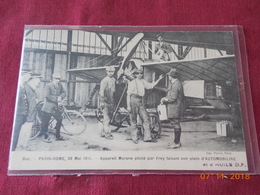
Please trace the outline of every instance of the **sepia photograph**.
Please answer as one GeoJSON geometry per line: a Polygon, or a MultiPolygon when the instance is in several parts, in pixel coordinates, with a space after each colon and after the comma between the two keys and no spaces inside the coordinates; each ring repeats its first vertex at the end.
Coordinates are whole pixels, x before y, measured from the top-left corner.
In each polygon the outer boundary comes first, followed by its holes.
{"type": "Polygon", "coordinates": [[[25,29],[16,102],[9,167],[9,171],[38,170],[112,170],[239,170],[244,171],[248,170],[238,80],[236,50],[233,32],[221,30],[217,31],[196,30],[184,31],[162,30],[158,31],[133,29],[129,27],[122,29],[96,29],[78,26],[73,28],[61,26],[50,27],[46,26],[27,26],[25,29]]]}

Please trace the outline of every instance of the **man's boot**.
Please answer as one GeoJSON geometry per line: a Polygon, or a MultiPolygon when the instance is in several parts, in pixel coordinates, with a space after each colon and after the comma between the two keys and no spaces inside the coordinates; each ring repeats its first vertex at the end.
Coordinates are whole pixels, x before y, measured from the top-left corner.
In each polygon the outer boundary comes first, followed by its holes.
{"type": "Polygon", "coordinates": [[[180,144],[181,130],[182,129],[175,129],[174,133],[175,135],[174,143],[176,144],[180,144]]]}
{"type": "Polygon", "coordinates": [[[181,129],[175,129],[174,134],[175,138],[174,136],[174,144],[168,145],[167,148],[170,149],[176,149],[181,147],[180,139],[181,135],[181,129]]]}

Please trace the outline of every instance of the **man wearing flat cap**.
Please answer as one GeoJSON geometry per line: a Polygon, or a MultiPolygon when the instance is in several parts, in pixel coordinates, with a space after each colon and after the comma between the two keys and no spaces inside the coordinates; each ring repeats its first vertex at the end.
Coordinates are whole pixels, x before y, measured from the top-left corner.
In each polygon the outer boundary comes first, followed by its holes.
{"type": "Polygon", "coordinates": [[[62,76],[58,73],[54,73],[52,76],[52,82],[47,85],[45,91],[45,100],[42,109],[42,123],[41,127],[42,129],[42,133],[44,136],[44,142],[51,143],[51,142],[48,135],[48,128],[49,122],[52,116],[54,117],[54,118],[57,122],[55,127],[56,131],[56,140],[59,141],[65,140],[61,137],[60,132],[60,130],[62,122],[62,117],[61,113],[58,108],[58,103],[62,101],[66,96],[65,89],[64,91],[63,87],[60,82],[62,76]]]}
{"type": "Polygon", "coordinates": [[[128,110],[130,114],[132,130],[131,133],[131,137],[132,141],[136,144],[138,143],[138,137],[137,132],[138,134],[137,123],[137,117],[139,116],[142,122],[143,127],[144,131],[143,140],[145,142],[149,142],[153,141],[151,136],[150,127],[149,117],[144,105],[143,97],[144,97],[146,88],[147,89],[151,89],[156,85],[160,82],[159,81],[163,78],[163,75],[160,75],[159,79],[152,83],[147,82],[146,80],[142,79],[143,74],[143,70],[144,69],[140,68],[133,73],[136,75],[136,79],[133,80],[129,83],[127,93],[127,110],[128,110]]]}
{"type": "Polygon", "coordinates": [[[167,110],[168,119],[169,119],[174,130],[174,135],[167,147],[169,149],[173,149],[180,148],[181,144],[180,140],[181,134],[180,117],[183,116],[186,107],[184,97],[183,88],[182,84],[179,79],[179,75],[176,69],[171,69],[167,74],[169,77],[169,81],[170,81],[166,96],[161,99],[161,104],[166,104],[167,110]]]}
{"type": "Polygon", "coordinates": [[[105,137],[107,139],[111,140],[113,139],[113,135],[111,133],[111,129],[109,123],[112,117],[114,106],[114,99],[115,87],[116,81],[114,77],[115,69],[114,67],[108,67],[106,68],[107,76],[101,81],[100,85],[99,98],[100,102],[100,106],[103,112],[103,126],[101,132],[101,137],[105,137]]]}

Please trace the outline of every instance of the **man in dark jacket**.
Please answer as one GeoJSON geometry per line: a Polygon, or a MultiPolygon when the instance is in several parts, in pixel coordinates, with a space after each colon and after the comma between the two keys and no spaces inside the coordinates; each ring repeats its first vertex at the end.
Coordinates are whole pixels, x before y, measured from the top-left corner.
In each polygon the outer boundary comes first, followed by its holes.
{"type": "Polygon", "coordinates": [[[65,140],[60,135],[60,130],[62,122],[62,117],[61,113],[58,108],[58,103],[66,97],[66,94],[61,84],[60,83],[61,75],[57,73],[52,74],[53,81],[47,85],[45,91],[45,100],[44,104],[42,108],[42,124],[41,129],[42,127],[42,133],[44,136],[44,141],[48,143],[52,143],[51,142],[48,135],[48,128],[49,122],[52,116],[54,117],[54,118],[57,122],[55,127],[56,131],[56,140],[59,141],[65,140]]]}
{"type": "Polygon", "coordinates": [[[166,96],[161,99],[161,104],[166,104],[167,108],[167,114],[172,126],[174,129],[174,137],[168,145],[167,148],[169,149],[173,149],[180,148],[181,146],[180,140],[181,134],[180,117],[184,114],[185,108],[185,103],[183,89],[182,83],[178,80],[179,75],[176,70],[177,69],[171,69],[167,74],[169,77],[170,82],[169,87],[168,87],[166,96]]]}
{"type": "Polygon", "coordinates": [[[19,82],[18,91],[17,101],[16,106],[16,111],[14,125],[13,129],[12,144],[11,150],[14,151],[16,149],[19,137],[20,132],[22,125],[26,122],[26,118],[28,114],[28,103],[25,87],[26,82],[30,79],[31,75],[31,73],[24,71],[22,71],[21,74],[19,82]]]}
{"type": "Polygon", "coordinates": [[[24,86],[27,98],[28,106],[26,121],[22,126],[21,129],[18,143],[18,147],[20,147],[20,149],[28,149],[27,146],[30,136],[33,123],[35,121],[36,115],[37,110],[36,112],[37,97],[36,90],[39,85],[41,81],[40,78],[42,78],[38,75],[33,75],[32,73],[31,77],[25,85],[26,86],[24,86]]]}

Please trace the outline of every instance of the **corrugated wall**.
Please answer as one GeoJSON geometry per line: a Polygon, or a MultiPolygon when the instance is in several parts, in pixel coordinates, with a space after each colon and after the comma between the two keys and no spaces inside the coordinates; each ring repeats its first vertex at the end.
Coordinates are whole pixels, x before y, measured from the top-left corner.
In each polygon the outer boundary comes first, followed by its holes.
{"type": "MultiPolygon", "coordinates": [[[[58,72],[61,74],[62,78],[61,82],[67,94],[68,94],[68,87],[69,75],[65,72],[68,68],[67,59],[68,54],[64,52],[60,52],[39,50],[28,50],[24,52],[23,63],[23,70],[27,70],[33,73],[42,75],[42,81],[43,81],[37,91],[40,101],[44,100],[45,86],[51,82],[51,77],[54,72],[58,72]]],[[[71,103],[81,107],[88,101],[91,93],[95,87],[97,83],[88,83],[79,78],[73,77],[72,81],[78,80],[82,82],[76,82],[70,86],[75,89],[69,91],[71,98],[70,99],[74,101],[71,103]]],[[[84,55],[72,53],[70,67],[85,68],[100,66],[111,65],[111,61],[112,57],[110,56],[84,55]]],[[[93,98],[91,102],[91,106],[94,107],[97,105],[97,92],[93,98]]],[[[117,57],[119,59],[113,60],[112,64],[116,64],[121,57],[117,57]]]]}
{"type": "MultiPolygon", "coordinates": [[[[43,81],[37,91],[40,101],[44,100],[45,86],[51,82],[51,76],[55,71],[61,74],[62,78],[61,82],[66,92],[68,91],[67,83],[69,76],[66,72],[67,68],[67,54],[55,53],[56,52],[33,51],[25,51],[23,61],[23,70],[27,70],[33,73],[42,75],[42,81],[43,81]]],[[[75,88],[74,101],[75,105],[80,106],[84,105],[88,100],[91,92],[96,85],[95,83],[76,83],[75,88]]],[[[97,65],[97,61],[91,55],[90,57],[84,56],[79,56],[75,55],[73,59],[77,62],[71,62],[76,64],[78,68],[86,68],[94,65],[95,66],[97,65]]],[[[96,94],[92,101],[92,106],[96,106],[97,102],[96,94]]],[[[78,77],[77,80],[81,80],[78,77]]]]}
{"type": "MultiPolygon", "coordinates": [[[[76,83],[75,88],[75,102],[76,104],[81,106],[85,104],[89,99],[90,95],[92,91],[96,85],[95,83],[76,83]]],[[[82,56],[77,56],[77,68],[88,68],[93,66],[97,66],[97,59],[93,58],[94,57],[82,56]]],[[[97,93],[96,93],[92,100],[91,105],[92,106],[96,106],[97,104],[97,93]]],[[[83,80],[79,78],[78,78],[77,80],[83,80]]]]}

